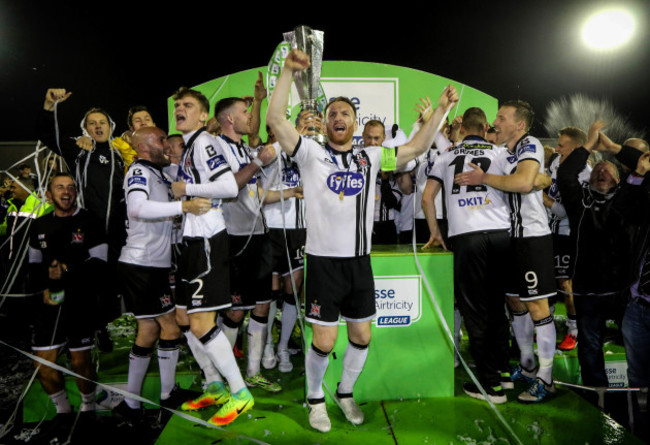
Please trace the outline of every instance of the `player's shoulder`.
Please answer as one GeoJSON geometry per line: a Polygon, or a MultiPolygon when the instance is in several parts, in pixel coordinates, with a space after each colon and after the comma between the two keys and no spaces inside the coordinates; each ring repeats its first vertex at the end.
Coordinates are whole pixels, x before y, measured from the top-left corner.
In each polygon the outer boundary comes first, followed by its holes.
{"type": "Polygon", "coordinates": [[[371,146],[367,147],[364,147],[353,150],[354,155],[357,157],[363,157],[364,155],[371,159],[376,157],[381,158],[382,154],[384,150],[394,152],[395,148],[384,147],[380,146],[371,146]]]}
{"type": "Polygon", "coordinates": [[[532,136],[527,134],[520,139],[516,145],[515,149],[519,155],[520,152],[537,152],[541,150],[543,154],[543,146],[540,141],[536,138],[532,136]]]}
{"type": "Polygon", "coordinates": [[[301,135],[290,157],[297,160],[299,163],[309,159],[318,159],[322,156],[325,162],[331,161],[331,155],[326,148],[310,138],[301,135]]]}
{"type": "Polygon", "coordinates": [[[206,144],[217,143],[217,140],[222,138],[220,138],[211,134],[204,130],[199,133],[196,137],[194,141],[194,144],[202,145],[206,144]]]}
{"type": "Polygon", "coordinates": [[[145,166],[137,161],[132,163],[129,167],[125,176],[126,185],[127,187],[140,186],[146,186],[150,179],[151,173],[150,169],[145,166]]]}

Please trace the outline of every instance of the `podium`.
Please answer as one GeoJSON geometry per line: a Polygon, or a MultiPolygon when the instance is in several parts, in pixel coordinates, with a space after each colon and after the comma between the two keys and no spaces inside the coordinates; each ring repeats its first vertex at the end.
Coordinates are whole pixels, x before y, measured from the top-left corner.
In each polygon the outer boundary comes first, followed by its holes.
{"type": "MultiPolygon", "coordinates": [[[[426,287],[424,277],[420,276],[411,246],[397,245],[373,246],[371,260],[375,282],[375,295],[377,314],[372,326],[372,336],[366,365],[354,388],[355,399],[359,402],[444,397],[452,397],[454,393],[453,343],[446,332],[426,287]]],[[[453,336],[453,254],[438,249],[427,251],[418,250],[417,256],[442,314],[453,336]]],[[[333,394],[340,379],[344,352],[348,342],[346,323],[341,321],[337,340],[331,355],[324,382],[333,394]]],[[[305,333],[306,347],[310,347],[312,336],[311,324],[307,324],[305,333]]],[[[308,263],[305,272],[309,273],[308,263]]]]}

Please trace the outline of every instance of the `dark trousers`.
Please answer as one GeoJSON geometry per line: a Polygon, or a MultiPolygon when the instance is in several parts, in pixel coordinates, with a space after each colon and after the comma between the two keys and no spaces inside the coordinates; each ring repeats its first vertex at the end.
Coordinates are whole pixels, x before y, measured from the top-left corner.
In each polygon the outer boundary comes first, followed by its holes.
{"type": "Polygon", "coordinates": [[[455,292],[459,309],[463,317],[469,338],[471,354],[475,360],[479,380],[483,385],[496,386],[500,384],[500,371],[509,370],[508,344],[509,336],[509,324],[505,310],[505,278],[510,241],[509,235],[507,231],[466,234],[452,238],[454,246],[454,276],[455,292]]]}
{"type": "Polygon", "coordinates": [[[574,290],[576,294],[574,298],[577,316],[578,338],[578,356],[583,384],[587,386],[605,387],[609,385],[605,370],[603,347],[607,319],[619,319],[622,308],[619,296],[578,295],[584,292],[577,283],[574,283],[574,290]]]}

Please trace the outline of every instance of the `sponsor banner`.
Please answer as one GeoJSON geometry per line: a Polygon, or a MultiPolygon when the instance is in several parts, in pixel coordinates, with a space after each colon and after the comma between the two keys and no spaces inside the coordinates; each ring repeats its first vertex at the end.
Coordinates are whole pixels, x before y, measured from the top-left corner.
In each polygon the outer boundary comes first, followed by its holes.
{"type": "Polygon", "coordinates": [[[399,110],[398,105],[399,97],[399,78],[390,78],[340,77],[336,78],[322,78],[321,82],[329,100],[341,96],[349,97],[352,102],[356,106],[358,127],[353,137],[355,145],[361,145],[361,137],[365,124],[371,120],[379,120],[388,130],[394,123],[399,122],[399,110]]]}
{"type": "MultiPolygon", "coordinates": [[[[467,108],[475,106],[481,107],[486,113],[489,121],[495,118],[498,103],[496,99],[480,91],[460,83],[434,74],[399,66],[368,62],[342,61],[331,61],[325,60],[322,67],[321,82],[326,100],[342,95],[351,99],[357,110],[358,128],[354,135],[354,144],[360,145],[364,125],[371,119],[380,120],[389,132],[394,123],[407,134],[411,133],[412,125],[418,115],[412,110],[421,97],[429,96],[434,102],[447,84],[451,83],[455,85],[462,99],[450,116],[450,120],[457,115],[461,115],[467,108]]],[[[268,75],[267,86],[272,90],[282,62],[282,51],[286,52],[287,48],[279,48],[278,57],[274,56],[268,67],[260,67],[229,74],[192,87],[205,94],[209,101],[211,110],[218,100],[227,97],[239,97],[251,94],[259,72],[268,75]]],[[[295,85],[293,85],[288,109],[292,123],[298,115],[300,102],[295,85]]],[[[168,118],[170,132],[175,131],[175,121],[173,116],[174,102],[171,96],[168,100],[168,118]]],[[[261,116],[266,115],[267,100],[262,103],[261,116]]],[[[263,140],[267,137],[263,124],[260,130],[260,136],[263,140]]]]}
{"type": "Polygon", "coordinates": [[[627,365],[626,361],[605,361],[605,372],[609,383],[609,387],[614,388],[621,388],[628,387],[627,369],[627,365]]]}
{"type": "Polygon", "coordinates": [[[421,280],[419,275],[405,275],[403,276],[375,276],[375,301],[377,312],[377,317],[374,321],[377,327],[399,327],[408,326],[416,322],[420,319],[422,313],[421,286],[421,280]]]}

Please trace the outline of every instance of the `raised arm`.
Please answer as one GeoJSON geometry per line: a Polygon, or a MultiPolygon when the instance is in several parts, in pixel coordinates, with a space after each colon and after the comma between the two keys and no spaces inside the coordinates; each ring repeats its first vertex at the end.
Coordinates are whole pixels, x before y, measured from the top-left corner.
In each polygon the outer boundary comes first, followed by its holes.
{"type": "Polygon", "coordinates": [[[285,114],[287,107],[293,79],[293,73],[297,71],[301,71],[309,67],[310,63],[309,58],[304,52],[295,49],[290,52],[285,61],[284,66],[276,84],[276,86],[270,99],[266,118],[266,122],[273,131],[283,151],[291,155],[300,138],[299,134],[291,123],[285,118],[285,114]]]}
{"type": "Polygon", "coordinates": [[[248,136],[249,145],[252,147],[256,147],[262,144],[259,134],[259,131],[261,123],[261,117],[260,119],[262,101],[266,98],[267,92],[262,79],[262,73],[258,71],[258,78],[255,84],[254,93],[254,97],[252,105],[251,114],[252,117],[250,126],[251,132],[248,136]]]}
{"type": "MultiPolygon", "coordinates": [[[[397,167],[401,167],[422,153],[429,149],[432,144],[440,123],[447,112],[447,109],[453,107],[458,101],[458,95],[456,89],[450,85],[445,89],[440,97],[436,109],[431,113],[430,108],[423,110],[422,116],[424,123],[420,129],[408,143],[399,147],[397,153],[397,167]]],[[[421,99],[424,104],[425,99],[421,99]]]]}
{"type": "Polygon", "coordinates": [[[54,106],[57,101],[62,102],[66,101],[70,96],[73,92],[68,92],[64,89],[51,88],[47,90],[44,103],[43,109],[46,111],[54,111],[54,106]]]}
{"type": "Polygon", "coordinates": [[[65,101],[70,97],[72,93],[60,88],[49,88],[46,93],[43,108],[39,115],[37,122],[37,138],[51,150],[56,153],[63,156],[70,170],[74,170],[74,162],[80,150],[73,141],[64,136],[57,137],[55,132],[56,122],[54,122],[54,107],[57,101],[61,103],[65,101]]]}

